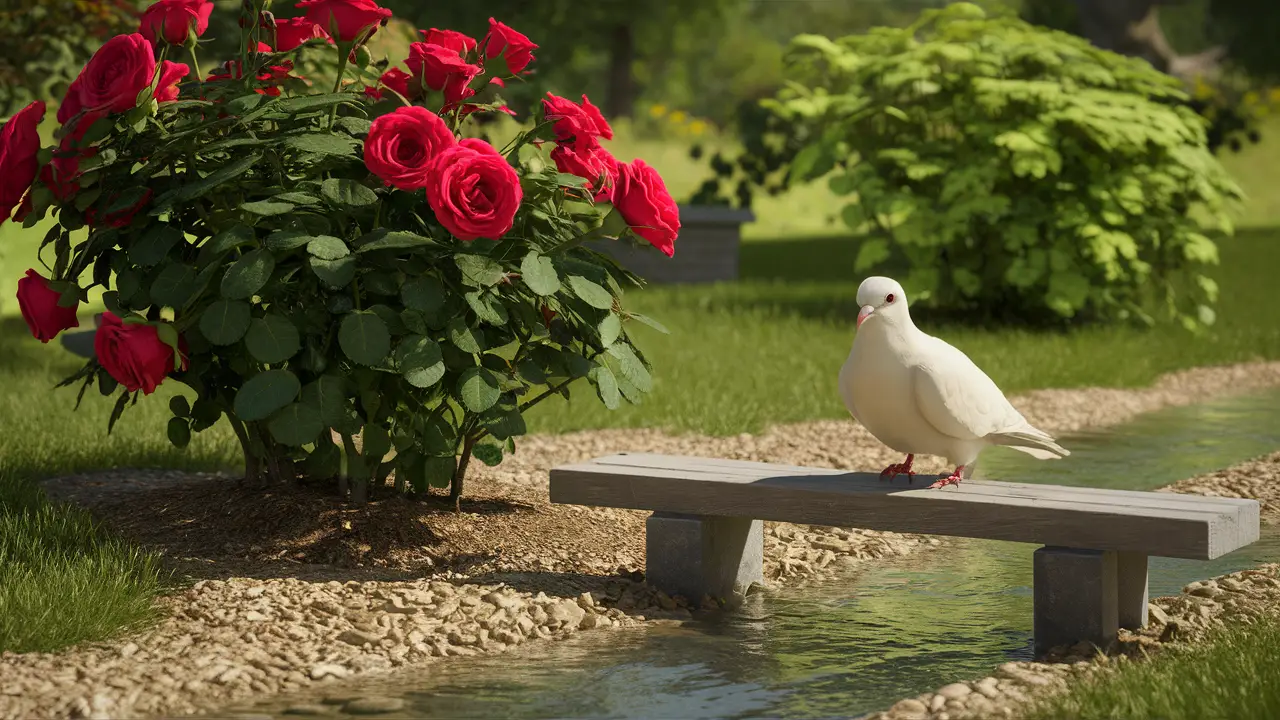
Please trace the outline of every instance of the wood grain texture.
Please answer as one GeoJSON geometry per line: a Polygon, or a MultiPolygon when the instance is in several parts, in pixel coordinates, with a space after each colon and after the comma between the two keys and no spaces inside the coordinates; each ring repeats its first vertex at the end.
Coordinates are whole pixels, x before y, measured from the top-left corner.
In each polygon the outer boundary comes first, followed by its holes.
{"type": "Polygon", "coordinates": [[[971,480],[940,490],[906,486],[901,479],[891,485],[874,474],[742,461],[646,454],[620,454],[551,469],[551,502],[861,528],[866,529],[1003,540],[1194,559],[1212,559],[1259,539],[1259,505],[1255,500],[971,480]]]}

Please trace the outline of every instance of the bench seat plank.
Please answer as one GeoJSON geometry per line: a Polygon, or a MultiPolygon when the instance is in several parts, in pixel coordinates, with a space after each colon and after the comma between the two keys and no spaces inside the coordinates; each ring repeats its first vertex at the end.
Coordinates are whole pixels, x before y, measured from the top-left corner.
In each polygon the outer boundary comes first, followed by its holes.
{"type": "Polygon", "coordinates": [[[551,502],[712,516],[736,517],[903,532],[1003,540],[1194,559],[1211,559],[1258,540],[1260,508],[1255,501],[1149,492],[970,480],[941,490],[925,490],[922,477],[912,489],[901,479],[894,483],[882,482],[876,474],[719,459],[640,454],[620,454],[551,470],[551,502]]]}

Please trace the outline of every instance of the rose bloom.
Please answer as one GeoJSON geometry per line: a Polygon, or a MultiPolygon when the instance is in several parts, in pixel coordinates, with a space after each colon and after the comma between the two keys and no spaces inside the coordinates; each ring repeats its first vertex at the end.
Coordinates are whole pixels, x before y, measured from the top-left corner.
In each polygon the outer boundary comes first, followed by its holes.
{"type": "Polygon", "coordinates": [[[366,167],[388,185],[403,190],[414,190],[426,187],[432,168],[433,161],[444,151],[456,143],[453,133],[439,116],[427,109],[416,106],[405,106],[375,119],[366,138],[364,156],[366,167]]]}
{"type": "Polygon", "coordinates": [[[633,231],[669,257],[674,255],[674,243],[681,225],[678,208],[657,171],[642,160],[638,159],[628,164],[618,163],[618,173],[612,195],[612,203],[633,231]]]}
{"type": "Polygon", "coordinates": [[[420,30],[425,42],[429,44],[439,45],[456,51],[461,57],[477,49],[478,45],[476,40],[460,32],[432,28],[428,30],[420,30]]]}
{"type": "Polygon", "coordinates": [[[505,59],[509,71],[513,74],[519,74],[526,68],[533,59],[532,51],[538,47],[528,37],[491,17],[489,20],[490,28],[484,55],[486,60],[500,56],[505,59]]]}
{"type": "Polygon", "coordinates": [[[7,220],[14,208],[22,203],[39,171],[39,163],[37,157],[41,144],[37,128],[45,116],[45,102],[36,100],[20,110],[0,128],[0,224],[7,220]]]}
{"type": "MultiPolygon", "coordinates": [[[[151,394],[177,366],[174,349],[160,339],[156,327],[150,324],[124,323],[117,315],[107,312],[102,315],[102,322],[95,334],[94,344],[96,360],[110,376],[131,392],[141,391],[146,395],[151,394]]],[[[186,370],[187,360],[185,354],[179,353],[181,357],[181,369],[186,370]]]]}
{"type": "Polygon", "coordinates": [[[192,32],[197,37],[201,37],[208,28],[208,21],[214,6],[212,0],[159,0],[142,13],[139,31],[153,46],[161,41],[174,45],[184,45],[192,32]]]}
{"type": "Polygon", "coordinates": [[[33,269],[29,269],[17,285],[17,298],[22,316],[32,335],[43,343],[47,343],[56,337],[63,330],[80,326],[77,316],[78,302],[68,307],[59,306],[61,294],[50,286],[49,280],[40,275],[33,269]]]}
{"type": "Polygon", "coordinates": [[[137,104],[137,95],[151,84],[156,65],[152,47],[142,35],[136,34],[115,36],[96,51],[73,84],[78,90],[79,110],[120,113],[133,109],[137,104]]]}
{"type": "Polygon", "coordinates": [[[305,17],[295,17],[275,22],[275,50],[282,52],[290,51],[315,38],[324,38],[332,42],[332,39],[322,26],[305,17]]]}
{"type": "Polygon", "coordinates": [[[304,9],[307,18],[328,32],[331,37],[340,42],[352,42],[359,38],[366,39],[374,33],[383,21],[391,17],[392,11],[381,7],[371,0],[303,0],[294,6],[304,9]]]}
{"type": "Polygon", "coordinates": [[[498,240],[512,228],[523,194],[518,175],[505,158],[490,143],[474,138],[467,138],[440,153],[436,159],[429,174],[426,192],[428,202],[441,224],[459,240],[470,241],[479,238],[498,240]]]}
{"type": "Polygon", "coordinates": [[[579,149],[569,144],[561,144],[551,151],[550,156],[558,171],[584,178],[588,181],[585,187],[591,193],[595,201],[600,202],[609,200],[619,172],[617,160],[607,150],[599,146],[579,149]]]}

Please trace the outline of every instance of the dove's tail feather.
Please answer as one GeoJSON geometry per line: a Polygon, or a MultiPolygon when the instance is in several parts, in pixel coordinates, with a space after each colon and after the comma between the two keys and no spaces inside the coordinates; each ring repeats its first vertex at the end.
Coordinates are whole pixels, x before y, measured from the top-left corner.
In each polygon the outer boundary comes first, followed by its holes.
{"type": "Polygon", "coordinates": [[[1053,459],[1069,456],[1070,452],[1056,443],[1053,438],[1046,433],[1032,427],[1026,429],[1009,431],[989,435],[985,438],[994,444],[1007,446],[1033,456],[1039,459],[1053,459]]]}

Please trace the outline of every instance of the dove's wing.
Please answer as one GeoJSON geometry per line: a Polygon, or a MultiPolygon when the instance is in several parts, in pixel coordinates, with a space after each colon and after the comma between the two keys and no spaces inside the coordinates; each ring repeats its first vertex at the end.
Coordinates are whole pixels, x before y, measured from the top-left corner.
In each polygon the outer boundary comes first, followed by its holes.
{"type": "Polygon", "coordinates": [[[923,349],[921,363],[915,368],[913,381],[916,406],[928,422],[941,433],[957,439],[968,440],[983,438],[992,434],[1027,427],[1027,421],[1008,401],[993,381],[962,352],[937,338],[928,337],[929,342],[923,349]]]}

